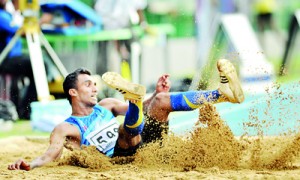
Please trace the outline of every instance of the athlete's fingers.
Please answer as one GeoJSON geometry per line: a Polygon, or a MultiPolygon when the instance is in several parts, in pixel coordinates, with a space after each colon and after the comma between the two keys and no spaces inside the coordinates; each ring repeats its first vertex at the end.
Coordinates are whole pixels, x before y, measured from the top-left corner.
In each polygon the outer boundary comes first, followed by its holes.
{"type": "Polygon", "coordinates": [[[171,81],[167,80],[163,82],[163,86],[168,87],[169,87],[171,83],[169,82],[171,81]]]}
{"type": "Polygon", "coordinates": [[[19,170],[20,168],[21,161],[19,159],[15,164],[15,169],[19,170]]]}
{"type": "Polygon", "coordinates": [[[11,170],[13,170],[13,165],[8,165],[8,169],[11,170]]]}
{"type": "Polygon", "coordinates": [[[17,164],[12,164],[8,166],[8,169],[11,170],[17,170],[17,164]]]}
{"type": "Polygon", "coordinates": [[[167,74],[165,74],[161,76],[160,77],[158,81],[164,81],[170,76],[167,74]]]}
{"type": "Polygon", "coordinates": [[[19,170],[20,168],[21,162],[22,164],[23,160],[18,160],[13,164],[11,165],[13,170],[19,170]]]}

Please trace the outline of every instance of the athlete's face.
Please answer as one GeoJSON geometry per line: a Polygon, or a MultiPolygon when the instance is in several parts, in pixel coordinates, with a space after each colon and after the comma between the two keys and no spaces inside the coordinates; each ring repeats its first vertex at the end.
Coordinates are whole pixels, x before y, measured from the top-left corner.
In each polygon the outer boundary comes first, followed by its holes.
{"type": "Polygon", "coordinates": [[[90,75],[85,74],[81,74],[78,76],[77,85],[77,100],[82,103],[88,106],[92,106],[96,105],[98,100],[97,99],[98,90],[97,89],[96,84],[90,75]]]}

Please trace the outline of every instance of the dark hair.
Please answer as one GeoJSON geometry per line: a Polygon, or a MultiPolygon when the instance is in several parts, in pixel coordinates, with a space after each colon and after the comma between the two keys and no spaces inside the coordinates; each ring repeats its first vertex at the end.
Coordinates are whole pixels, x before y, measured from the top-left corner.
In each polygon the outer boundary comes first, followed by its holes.
{"type": "Polygon", "coordinates": [[[84,74],[91,75],[90,71],[86,69],[82,68],[79,68],[77,69],[73,72],[67,75],[63,83],[63,85],[64,93],[69,101],[70,104],[72,104],[71,97],[69,93],[69,90],[72,89],[77,89],[77,85],[76,85],[78,78],[78,77],[80,74],[84,74]]]}
{"type": "Polygon", "coordinates": [[[6,7],[7,0],[0,0],[0,9],[6,10],[5,9],[5,5],[6,7]]]}

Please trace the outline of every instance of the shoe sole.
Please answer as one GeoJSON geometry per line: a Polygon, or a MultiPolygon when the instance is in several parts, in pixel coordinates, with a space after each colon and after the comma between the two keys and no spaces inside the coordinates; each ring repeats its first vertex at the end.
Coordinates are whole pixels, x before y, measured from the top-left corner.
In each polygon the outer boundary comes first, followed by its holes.
{"type": "MultiPolygon", "coordinates": [[[[233,64],[228,60],[224,59],[220,59],[219,61],[218,59],[217,65],[219,72],[224,74],[223,75],[228,79],[229,86],[237,103],[240,103],[244,101],[244,94],[240,84],[239,77],[238,79],[237,73],[233,64]]],[[[222,78],[221,76],[221,80],[222,82],[222,78]]]]}
{"type": "Polygon", "coordinates": [[[125,80],[120,74],[113,72],[108,72],[102,75],[102,77],[103,81],[109,86],[114,89],[118,91],[124,96],[125,100],[142,100],[144,96],[146,93],[146,89],[144,86],[137,84],[132,83],[125,80]]]}

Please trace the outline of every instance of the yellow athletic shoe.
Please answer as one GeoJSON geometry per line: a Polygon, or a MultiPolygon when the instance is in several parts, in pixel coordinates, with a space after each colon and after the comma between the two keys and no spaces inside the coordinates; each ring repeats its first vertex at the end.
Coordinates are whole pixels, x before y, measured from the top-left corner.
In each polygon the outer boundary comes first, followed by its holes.
{"type": "Polygon", "coordinates": [[[235,68],[232,63],[228,60],[224,59],[220,59],[219,61],[218,59],[217,65],[218,71],[219,69],[220,81],[219,90],[224,97],[230,102],[235,103],[240,103],[244,101],[244,94],[239,81],[235,68]]]}
{"type": "Polygon", "coordinates": [[[115,89],[121,93],[122,94],[123,94],[125,100],[134,100],[141,101],[146,93],[146,89],[144,86],[137,84],[132,83],[126,80],[119,74],[115,72],[107,72],[102,75],[102,77],[103,81],[109,86],[114,89],[115,89]]]}

